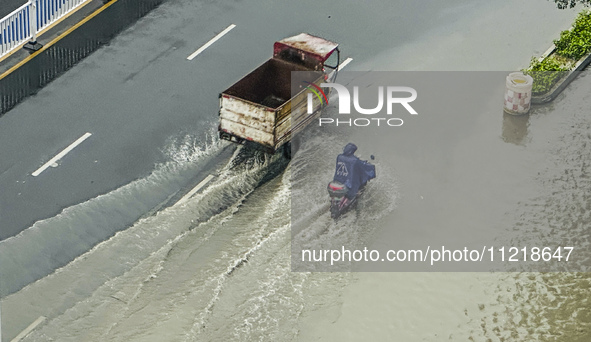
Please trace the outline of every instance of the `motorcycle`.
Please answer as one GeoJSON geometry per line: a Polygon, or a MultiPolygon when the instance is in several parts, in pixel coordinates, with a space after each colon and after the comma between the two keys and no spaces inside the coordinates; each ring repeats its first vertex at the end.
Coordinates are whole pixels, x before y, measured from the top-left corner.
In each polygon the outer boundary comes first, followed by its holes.
{"type": "MultiPolygon", "coordinates": [[[[344,184],[340,182],[333,180],[328,184],[327,189],[330,197],[331,203],[330,208],[331,218],[337,219],[346,212],[350,209],[353,208],[364,191],[366,185],[369,180],[360,186],[356,194],[350,199],[346,196],[350,189],[344,184]]],[[[374,160],[375,158],[372,154],[370,159],[374,160]]],[[[374,166],[366,162],[364,162],[372,167],[374,166]]]]}

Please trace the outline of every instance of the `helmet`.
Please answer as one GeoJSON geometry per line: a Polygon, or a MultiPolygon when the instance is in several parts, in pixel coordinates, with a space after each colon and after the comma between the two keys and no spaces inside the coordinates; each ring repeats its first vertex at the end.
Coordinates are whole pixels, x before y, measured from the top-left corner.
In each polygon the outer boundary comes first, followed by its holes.
{"type": "Polygon", "coordinates": [[[354,154],[357,149],[357,147],[356,145],[352,143],[348,143],[344,148],[343,150],[343,154],[347,156],[350,156],[354,154]]]}

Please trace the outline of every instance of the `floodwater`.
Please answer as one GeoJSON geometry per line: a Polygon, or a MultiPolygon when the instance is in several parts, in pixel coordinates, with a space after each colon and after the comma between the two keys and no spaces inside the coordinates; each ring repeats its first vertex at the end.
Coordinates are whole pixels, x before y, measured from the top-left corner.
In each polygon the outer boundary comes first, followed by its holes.
{"type": "MultiPolygon", "coordinates": [[[[502,101],[494,100],[472,112],[451,113],[443,104],[438,117],[425,117],[418,108],[420,118],[409,118],[400,130],[380,136],[334,129],[339,144],[330,144],[332,155],[350,139],[358,143],[362,158],[375,153],[378,179],[370,183],[358,210],[346,217],[347,222],[326,224],[326,213],[313,223],[292,221],[298,230],[291,241],[306,248],[339,248],[343,244],[351,249],[365,246],[379,250],[415,247],[421,244],[434,246],[456,243],[478,243],[500,246],[576,246],[577,260],[572,260],[564,269],[588,271],[591,259],[589,226],[591,202],[588,164],[591,156],[591,118],[588,114],[591,86],[588,73],[582,73],[571,85],[568,90],[550,105],[534,107],[528,116],[516,117],[502,113],[502,101]],[[394,208],[384,204],[384,191],[394,204],[394,208]]],[[[413,273],[420,268],[402,265],[409,272],[355,273],[347,277],[348,284],[333,306],[312,311],[301,330],[301,340],[312,340],[321,336],[320,340],[481,341],[585,341],[591,340],[591,278],[588,273],[413,273]]],[[[327,136],[317,135],[315,148],[303,152],[311,164],[331,165],[333,161],[322,161],[321,156],[326,150],[316,151],[327,136]]],[[[292,201],[303,208],[293,209],[302,214],[307,197],[296,192],[310,189],[298,185],[296,176],[292,201]]],[[[358,264],[357,270],[388,270],[389,266],[377,263],[373,265],[358,264]]],[[[502,98],[502,77],[499,84],[490,88],[497,98],[502,98]]],[[[307,263],[296,267],[328,271],[332,269],[307,263]]],[[[509,265],[504,269],[529,270],[518,263],[509,265]]],[[[329,178],[333,171],[321,172],[323,178],[329,178]]],[[[448,73],[460,79],[467,73],[448,73]]],[[[292,265],[299,255],[299,248],[293,256],[292,265]]],[[[472,82],[471,88],[483,86],[472,82]]]]}
{"type": "MultiPolygon", "coordinates": [[[[350,276],[350,283],[339,298],[338,310],[321,310],[307,322],[301,340],[316,338],[318,335],[327,340],[400,340],[401,341],[591,341],[591,277],[589,273],[357,273],[350,276]],[[319,319],[328,324],[317,324],[319,319]]],[[[443,184],[436,188],[421,171],[425,168],[415,167],[412,172],[419,173],[418,180],[428,183],[423,187],[414,183],[409,171],[403,170],[414,165],[400,158],[395,168],[401,173],[409,172],[407,177],[398,176],[399,204],[392,214],[399,218],[389,220],[398,224],[384,227],[375,239],[375,244],[392,243],[397,236],[399,240],[413,235],[412,229],[424,229],[421,225],[411,225],[433,219],[441,228],[453,220],[474,226],[474,235],[478,236],[480,227],[489,227],[494,218],[487,218],[485,214],[503,209],[504,215],[497,217],[506,228],[498,232],[517,246],[534,236],[541,244],[553,245],[556,241],[568,241],[582,247],[584,255],[582,262],[589,266],[589,223],[591,205],[588,164],[591,156],[591,118],[588,111],[591,83],[588,74],[581,75],[552,105],[534,108],[528,117],[505,116],[499,111],[497,118],[484,118],[488,127],[496,127],[487,134],[512,149],[523,159],[521,163],[507,154],[501,156],[513,164],[498,165],[491,170],[490,180],[475,176],[480,184],[468,188],[468,192],[456,192],[474,198],[471,192],[484,192],[496,200],[507,201],[502,195],[505,192],[509,204],[489,204],[483,209],[480,203],[473,205],[443,189],[447,186],[443,184]],[[501,175],[521,180],[527,174],[528,183],[508,181],[500,189],[493,173],[503,171],[503,167],[512,169],[510,173],[501,175]],[[428,203],[429,197],[442,195],[449,199],[446,204],[441,197],[437,203],[428,203]],[[449,215],[461,216],[458,220],[440,213],[450,209],[449,215]],[[421,212],[432,213],[422,221],[421,212]]],[[[493,147],[470,144],[470,149],[477,153],[489,150],[482,158],[498,161],[493,147]]],[[[472,167],[491,167],[491,164],[479,158],[472,167]]],[[[465,178],[470,178],[471,168],[464,169],[465,178]]],[[[487,141],[486,133],[476,140],[487,141]]],[[[474,143],[472,138],[467,138],[466,143],[474,143]]],[[[451,177],[445,182],[458,180],[451,177]]]]}
{"type": "MultiPolygon", "coordinates": [[[[459,114],[446,124],[433,127],[416,138],[417,130],[400,130],[402,140],[406,137],[424,141],[425,145],[365,146],[361,137],[361,155],[376,154],[378,178],[370,184],[358,207],[337,223],[329,219],[325,184],[332,171],[326,167],[350,136],[333,136],[328,142],[311,133],[301,144],[300,155],[314,156],[307,161],[296,158],[290,164],[280,156],[270,157],[238,149],[205,190],[183,204],[175,205],[142,219],[51,274],[2,299],[3,336],[12,338],[41,315],[48,319],[22,341],[350,341],[363,340],[392,341],[565,341],[582,342],[591,340],[591,276],[587,273],[550,273],[292,272],[291,242],[318,245],[339,242],[380,247],[401,239],[418,239],[440,227],[460,226],[474,229],[474,238],[500,236],[503,242],[523,243],[522,236],[534,236],[541,242],[570,241],[589,250],[590,188],[588,165],[591,158],[591,95],[591,76],[583,74],[551,105],[534,108],[527,117],[513,117],[502,114],[502,98],[491,98],[500,110],[459,114]],[[318,174],[316,196],[310,198],[310,213],[301,217],[290,217],[293,196],[311,191],[310,183],[301,181],[311,174],[318,174]]],[[[187,138],[190,144],[172,142],[168,148],[169,162],[158,166],[153,174],[74,209],[80,223],[98,213],[108,215],[100,205],[108,201],[108,208],[116,207],[121,197],[160,191],[157,185],[176,181],[187,169],[198,168],[226,148],[226,143],[187,138]]],[[[444,68],[427,58],[419,69],[444,68]]],[[[62,249],[76,243],[73,227],[62,249]]],[[[5,286],[23,287],[16,279],[3,279],[5,286]]],[[[376,64],[391,57],[391,53],[375,57],[376,64]]],[[[49,268],[60,260],[49,260],[38,268],[49,268]]],[[[421,49],[411,43],[406,52],[421,49]]],[[[30,246],[21,253],[38,253],[30,246]]],[[[23,234],[3,243],[16,243],[23,234]]],[[[452,35],[459,46],[463,38],[452,35]]],[[[500,62],[500,68],[512,67],[500,62]]]]}
{"type": "MultiPolygon", "coordinates": [[[[404,238],[418,238],[422,233],[423,212],[432,212],[441,227],[462,221],[448,219],[463,215],[480,218],[472,223],[477,237],[483,227],[488,227],[500,211],[498,234],[519,245],[519,238],[537,234],[549,242],[566,238],[589,251],[590,184],[586,166],[591,156],[591,119],[588,115],[591,87],[588,75],[582,75],[552,105],[535,108],[526,119],[505,116],[499,108],[498,115],[478,114],[471,133],[462,138],[473,151],[506,148],[507,167],[517,179],[530,179],[515,190],[515,182],[497,183],[494,178],[507,176],[502,171],[469,190],[489,193],[494,200],[506,192],[508,199],[488,210],[458,197],[460,204],[429,202],[430,196],[454,196],[454,183],[462,179],[451,176],[442,184],[431,169],[412,166],[425,161],[408,159],[394,150],[388,152],[376,147],[378,178],[370,185],[358,208],[336,223],[328,217],[324,185],[317,190],[318,198],[311,198],[308,217],[291,217],[286,213],[298,191],[310,191],[308,185],[299,181],[312,172],[321,178],[332,172],[314,168],[324,163],[323,154],[336,152],[347,136],[335,135],[328,145],[321,135],[308,135],[297,155],[313,156],[307,162],[296,157],[290,164],[280,156],[270,157],[238,150],[210,187],[186,203],[172,207],[136,223],[67,266],[3,300],[3,313],[12,313],[2,321],[17,326],[45,314],[50,320],[29,335],[24,341],[306,341],[314,340],[489,341],[588,341],[591,336],[591,278],[588,273],[470,273],[384,272],[355,273],[291,272],[291,243],[363,243],[373,247],[404,238]],[[291,223],[307,222],[292,240],[291,223]],[[217,213],[218,203],[226,203],[227,209],[217,213]],[[396,172],[388,176],[391,162],[396,172]],[[395,222],[396,226],[385,226],[383,222],[395,222]],[[212,217],[197,223],[198,217],[212,217]],[[384,201],[385,192],[393,201],[384,201]],[[265,178],[271,180],[257,187],[265,178]]],[[[485,167],[504,158],[490,153],[471,167],[485,167]]],[[[211,149],[219,149],[223,144],[212,144],[211,149]]]]}

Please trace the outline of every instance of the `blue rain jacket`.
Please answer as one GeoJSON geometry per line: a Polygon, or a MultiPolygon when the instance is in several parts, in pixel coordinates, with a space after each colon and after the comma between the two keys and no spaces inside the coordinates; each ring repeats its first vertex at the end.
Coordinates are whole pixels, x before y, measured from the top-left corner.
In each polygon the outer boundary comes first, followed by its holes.
{"type": "Polygon", "coordinates": [[[371,179],[376,178],[375,166],[365,161],[361,160],[353,154],[357,149],[356,145],[350,143],[345,146],[343,153],[337,157],[335,174],[334,176],[334,180],[344,184],[349,190],[346,196],[351,199],[356,195],[360,187],[366,184],[371,179]]]}

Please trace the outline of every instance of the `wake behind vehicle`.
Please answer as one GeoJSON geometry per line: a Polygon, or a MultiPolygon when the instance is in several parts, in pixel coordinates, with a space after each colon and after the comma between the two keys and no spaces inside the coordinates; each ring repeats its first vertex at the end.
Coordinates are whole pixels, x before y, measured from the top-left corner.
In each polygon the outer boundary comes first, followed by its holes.
{"type": "MultiPolygon", "coordinates": [[[[288,144],[295,135],[320,116],[322,107],[326,104],[320,97],[312,96],[313,114],[308,114],[308,95],[312,86],[319,89],[321,83],[334,81],[340,61],[340,53],[336,43],[304,33],[274,43],[273,57],[245,76],[220,94],[220,123],[218,129],[220,138],[262,150],[269,153],[274,153],[282,147],[287,156],[291,158],[291,148],[288,144]],[[302,71],[297,76],[301,78],[296,82],[299,87],[297,93],[292,97],[292,71],[302,71]],[[336,50],[336,65],[330,66],[326,62],[336,50]]],[[[323,88],[328,98],[330,88],[323,88]]]]}
{"type": "MultiPolygon", "coordinates": [[[[327,188],[331,202],[330,209],[331,217],[335,220],[354,206],[364,191],[365,187],[370,180],[376,177],[375,166],[369,162],[361,160],[354,155],[357,148],[354,144],[349,143],[344,149],[343,154],[339,155],[337,159],[335,174],[332,181],[328,184],[327,188]]],[[[373,161],[374,157],[372,154],[371,158],[373,161]]]]}

